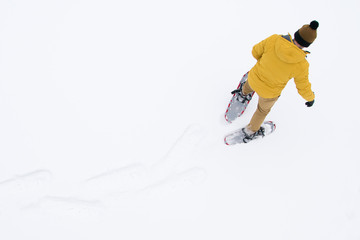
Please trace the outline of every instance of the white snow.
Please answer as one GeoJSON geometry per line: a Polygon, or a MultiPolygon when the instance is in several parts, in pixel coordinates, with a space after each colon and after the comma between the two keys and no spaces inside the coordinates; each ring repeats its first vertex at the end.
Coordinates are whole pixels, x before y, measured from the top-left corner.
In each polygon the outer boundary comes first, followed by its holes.
{"type": "Polygon", "coordinates": [[[0,0],[0,238],[6,240],[122,239],[191,240],[207,239],[248,240],[272,239],[277,240],[360,240],[360,180],[358,110],[359,69],[360,2],[356,0],[332,1],[275,1],[191,0],[174,1],[56,0],[0,0]],[[225,124],[224,115],[232,91],[245,73],[256,63],[251,53],[252,45],[273,34],[292,34],[303,25],[315,19],[319,21],[318,38],[310,48],[310,79],[317,98],[312,109],[305,106],[291,80],[267,119],[276,122],[278,129],[269,137],[244,145],[226,146],[223,142],[224,136],[248,123],[256,107],[257,96],[253,99],[244,115],[230,125],[225,124]]]}

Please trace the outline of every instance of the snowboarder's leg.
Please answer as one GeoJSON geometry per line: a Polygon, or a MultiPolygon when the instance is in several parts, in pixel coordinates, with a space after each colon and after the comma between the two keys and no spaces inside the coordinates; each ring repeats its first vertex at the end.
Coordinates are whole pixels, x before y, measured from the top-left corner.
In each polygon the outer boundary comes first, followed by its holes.
{"type": "Polygon", "coordinates": [[[280,97],[272,98],[263,98],[259,96],[259,100],[258,104],[257,109],[253,115],[253,116],[249,124],[246,128],[252,132],[257,132],[260,128],[261,125],[264,121],[266,117],[275,103],[278,99],[280,97]]]}
{"type": "Polygon", "coordinates": [[[243,86],[242,90],[242,94],[244,95],[247,95],[255,91],[250,87],[250,86],[247,80],[243,86]]]}

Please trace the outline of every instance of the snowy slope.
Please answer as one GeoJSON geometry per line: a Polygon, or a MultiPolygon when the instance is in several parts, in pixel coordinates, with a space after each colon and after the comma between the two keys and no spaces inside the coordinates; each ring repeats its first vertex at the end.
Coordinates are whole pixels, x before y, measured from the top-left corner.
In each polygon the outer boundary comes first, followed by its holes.
{"type": "Polygon", "coordinates": [[[12,240],[31,239],[43,240],[48,239],[127,239],[131,240],[154,239],[215,239],[261,239],[356,240],[360,239],[360,166],[358,153],[357,98],[359,84],[357,78],[359,48],[356,41],[360,36],[359,2],[355,0],[335,1],[276,1],[188,0],[178,1],[52,0],[0,0],[0,239],[12,240]],[[317,98],[313,108],[307,108],[291,80],[267,119],[277,122],[277,132],[259,142],[229,147],[223,143],[224,135],[247,124],[255,110],[257,97],[253,99],[243,117],[230,125],[225,124],[224,113],[233,90],[244,73],[256,63],[250,53],[253,45],[272,34],[293,33],[304,24],[315,19],[319,21],[318,38],[310,48],[310,78],[317,98]]]}

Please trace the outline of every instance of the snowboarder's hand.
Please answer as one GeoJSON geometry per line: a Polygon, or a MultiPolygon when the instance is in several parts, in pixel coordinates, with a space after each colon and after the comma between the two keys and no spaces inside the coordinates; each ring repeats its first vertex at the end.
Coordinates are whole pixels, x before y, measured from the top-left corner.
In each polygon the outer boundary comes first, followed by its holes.
{"type": "Polygon", "coordinates": [[[315,101],[314,99],[313,101],[309,101],[304,104],[308,107],[312,107],[315,101]]]}

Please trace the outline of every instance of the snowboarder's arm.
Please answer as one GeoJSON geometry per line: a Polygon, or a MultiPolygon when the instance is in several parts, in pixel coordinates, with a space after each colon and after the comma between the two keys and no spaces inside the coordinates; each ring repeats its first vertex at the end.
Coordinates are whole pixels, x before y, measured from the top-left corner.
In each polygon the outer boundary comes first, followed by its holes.
{"type": "Polygon", "coordinates": [[[261,58],[264,52],[264,48],[266,40],[266,39],[262,41],[254,46],[252,50],[252,54],[255,59],[258,60],[261,58]]]}
{"type": "Polygon", "coordinates": [[[252,50],[252,54],[256,60],[259,60],[262,56],[264,52],[265,46],[268,39],[271,38],[276,37],[275,33],[274,35],[271,36],[265,39],[259,43],[254,46],[252,50]]]}
{"type": "Polygon", "coordinates": [[[306,71],[295,77],[294,79],[298,92],[305,100],[310,102],[314,100],[315,98],[315,96],[312,90],[311,89],[311,83],[309,82],[308,75],[308,69],[307,67],[306,71]]]}

